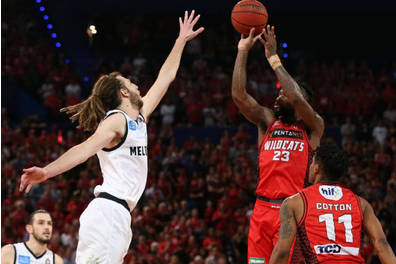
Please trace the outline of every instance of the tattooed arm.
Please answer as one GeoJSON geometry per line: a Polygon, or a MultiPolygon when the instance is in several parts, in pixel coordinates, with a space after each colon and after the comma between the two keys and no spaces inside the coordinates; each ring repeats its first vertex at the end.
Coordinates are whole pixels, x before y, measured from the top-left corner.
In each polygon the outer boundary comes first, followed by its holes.
{"type": "Polygon", "coordinates": [[[246,92],[247,78],[246,67],[248,55],[249,51],[260,36],[261,35],[254,36],[254,28],[252,28],[249,35],[246,37],[241,36],[241,38],[238,44],[238,51],[234,66],[232,84],[232,97],[234,102],[237,106],[241,113],[251,122],[259,126],[263,125],[268,126],[272,120],[274,116],[270,109],[261,105],[250,95],[246,92]]]}
{"type": "Polygon", "coordinates": [[[311,139],[310,137],[311,144],[314,149],[320,144],[320,138],[322,137],[324,130],[324,122],[318,113],[315,112],[304,96],[301,89],[295,80],[290,75],[283,66],[277,54],[277,45],[275,31],[274,27],[268,25],[266,29],[263,30],[264,39],[260,37],[259,39],[265,47],[265,54],[280,83],[281,89],[292,105],[298,114],[311,131],[311,139]]]}
{"type": "Polygon", "coordinates": [[[301,219],[303,210],[300,210],[299,206],[300,200],[302,204],[301,196],[299,194],[291,197],[285,200],[282,204],[280,211],[280,217],[281,225],[279,233],[279,238],[277,243],[271,255],[270,264],[277,264],[288,263],[290,249],[293,243],[297,230],[297,219],[301,219]]]}

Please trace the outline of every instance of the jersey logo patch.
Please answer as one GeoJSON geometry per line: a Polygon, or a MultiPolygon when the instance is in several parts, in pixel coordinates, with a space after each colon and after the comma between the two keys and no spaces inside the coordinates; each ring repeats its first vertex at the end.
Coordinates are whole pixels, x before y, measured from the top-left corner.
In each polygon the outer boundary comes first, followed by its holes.
{"type": "Polygon", "coordinates": [[[134,131],[135,129],[136,131],[136,123],[132,120],[131,119],[128,123],[129,129],[134,131]]]}
{"type": "Polygon", "coordinates": [[[249,260],[249,264],[265,264],[265,259],[263,258],[258,258],[250,257],[249,260]]]}
{"type": "Polygon", "coordinates": [[[358,256],[359,254],[359,248],[353,247],[347,247],[336,244],[327,244],[325,245],[315,245],[314,247],[316,254],[324,254],[343,255],[347,255],[358,256]]]}
{"type": "Polygon", "coordinates": [[[19,255],[18,258],[18,263],[21,264],[30,264],[30,257],[28,256],[19,255]]]}
{"type": "Polygon", "coordinates": [[[337,201],[341,199],[343,195],[342,190],[341,188],[337,186],[322,185],[320,186],[319,187],[319,193],[326,199],[330,200],[337,201]]]}
{"type": "Polygon", "coordinates": [[[303,136],[301,131],[291,130],[287,130],[280,128],[281,129],[277,128],[279,129],[274,129],[270,131],[269,136],[269,138],[281,138],[279,137],[285,138],[302,139],[303,139],[303,136]]]}
{"type": "Polygon", "coordinates": [[[99,257],[90,256],[86,263],[87,264],[98,264],[100,263],[99,258],[99,257]]]}

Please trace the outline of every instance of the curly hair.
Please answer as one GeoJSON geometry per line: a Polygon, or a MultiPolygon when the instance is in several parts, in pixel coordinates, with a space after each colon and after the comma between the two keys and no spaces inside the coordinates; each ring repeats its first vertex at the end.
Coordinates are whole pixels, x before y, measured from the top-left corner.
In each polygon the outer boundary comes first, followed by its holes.
{"type": "Polygon", "coordinates": [[[122,83],[118,78],[115,78],[121,74],[116,71],[106,75],[102,75],[96,82],[90,96],[84,101],[78,104],[60,109],[60,111],[71,115],[70,119],[79,123],[78,127],[87,131],[91,131],[95,130],[100,122],[104,117],[107,111],[114,109],[121,104],[121,99],[119,91],[124,87],[122,83]]]}
{"type": "Polygon", "coordinates": [[[342,150],[335,144],[327,144],[329,145],[324,145],[317,148],[315,158],[315,163],[319,164],[319,166],[322,172],[323,179],[336,182],[346,173],[348,165],[348,161],[346,153],[342,150]]]}

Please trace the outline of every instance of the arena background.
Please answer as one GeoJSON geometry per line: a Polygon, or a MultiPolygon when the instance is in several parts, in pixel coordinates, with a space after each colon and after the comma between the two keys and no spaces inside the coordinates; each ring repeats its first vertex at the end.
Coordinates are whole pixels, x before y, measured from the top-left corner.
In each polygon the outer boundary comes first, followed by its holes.
{"type": "MultiPolygon", "coordinates": [[[[64,114],[57,113],[60,107],[81,101],[89,94],[94,82],[100,74],[115,70],[134,77],[144,93],[152,84],[178,33],[178,17],[186,10],[194,9],[202,15],[198,25],[205,26],[205,32],[186,47],[178,74],[168,93],[151,118],[149,125],[149,174],[146,190],[138,206],[133,213],[133,241],[124,263],[246,263],[248,220],[254,204],[254,192],[257,181],[257,164],[256,129],[239,114],[231,98],[231,76],[239,37],[230,24],[230,12],[236,1],[104,1],[2,0],[2,94],[2,150],[1,154],[2,245],[26,239],[24,228],[29,212],[42,207],[52,212],[55,223],[54,235],[50,247],[63,257],[66,263],[73,263],[77,239],[78,217],[91,199],[93,187],[102,181],[96,157],[69,172],[36,187],[26,197],[17,191],[21,169],[33,165],[45,165],[70,147],[86,138],[87,134],[75,129],[64,114]],[[86,31],[89,25],[95,25],[98,32],[91,40],[86,31]]],[[[396,250],[396,88],[396,4],[391,1],[284,1],[261,1],[268,9],[270,23],[276,26],[280,54],[289,72],[310,84],[315,92],[314,107],[325,119],[326,127],[323,145],[334,140],[349,154],[350,165],[344,183],[371,202],[382,224],[392,248],[396,250]]],[[[249,91],[263,104],[271,105],[277,93],[275,76],[265,60],[264,49],[257,44],[251,52],[248,64],[249,91]]],[[[365,236],[363,253],[368,263],[379,263],[371,245],[365,236]]]]}

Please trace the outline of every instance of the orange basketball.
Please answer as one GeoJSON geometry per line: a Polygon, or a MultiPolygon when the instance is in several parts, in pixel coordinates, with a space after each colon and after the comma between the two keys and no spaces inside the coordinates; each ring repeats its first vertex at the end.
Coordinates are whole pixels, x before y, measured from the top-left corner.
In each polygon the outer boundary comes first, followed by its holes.
{"type": "Polygon", "coordinates": [[[267,23],[268,19],[268,14],[266,9],[264,5],[260,2],[256,0],[242,0],[237,3],[232,10],[231,19],[233,27],[239,32],[245,35],[249,34],[251,28],[254,27],[255,29],[255,34],[259,34],[263,29],[267,23]]]}

